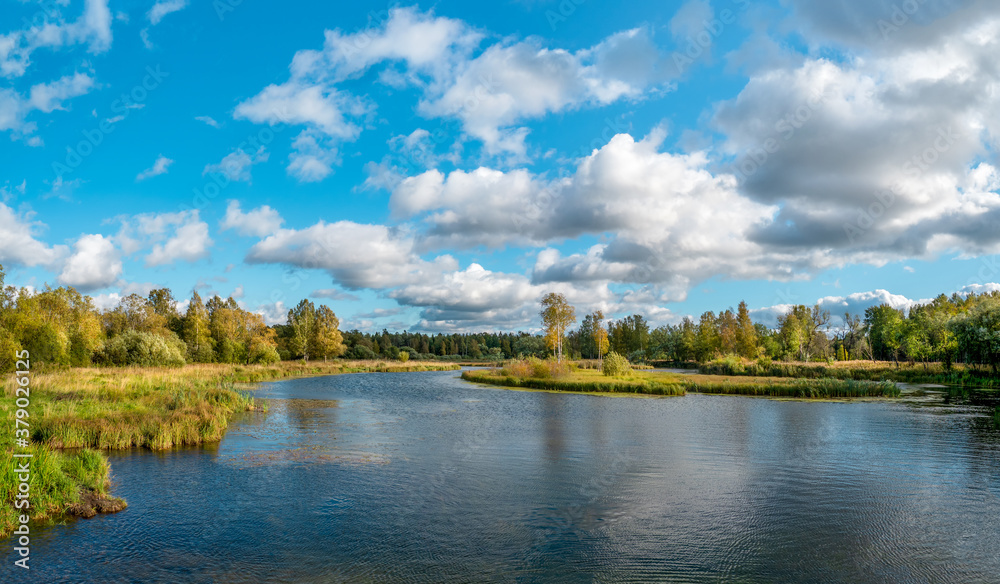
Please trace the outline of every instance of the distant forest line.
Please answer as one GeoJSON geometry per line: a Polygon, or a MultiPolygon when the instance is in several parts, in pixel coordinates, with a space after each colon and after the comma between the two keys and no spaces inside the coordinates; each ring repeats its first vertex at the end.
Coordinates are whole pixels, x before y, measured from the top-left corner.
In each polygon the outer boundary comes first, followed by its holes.
{"type": "Polygon", "coordinates": [[[831,329],[831,314],[817,306],[795,306],[772,327],[753,321],[744,301],[734,309],[703,313],[697,321],[687,317],[679,324],[654,327],[639,313],[620,319],[604,319],[601,313],[586,314],[578,323],[570,306],[571,325],[557,340],[525,332],[441,333],[340,331],[340,320],[328,307],[303,300],[289,311],[286,324],[268,326],[261,315],[244,310],[234,299],[215,296],[204,301],[196,291],[183,314],[177,310],[178,300],[167,288],[154,289],[145,297],[129,294],[113,309],[99,311],[91,298],[70,287],[32,290],[5,285],[3,269],[0,265],[0,371],[13,370],[15,352],[27,349],[34,363],[49,366],[182,365],[186,363],[222,363],[269,364],[280,360],[373,359],[502,360],[519,357],[549,357],[559,345],[568,358],[597,358],[611,350],[634,361],[706,362],[721,356],[792,361],[874,360],[961,363],[997,368],[1000,363],[1000,293],[941,296],[905,312],[885,304],[868,308],[863,315],[844,314],[844,326],[831,329]],[[605,345],[599,355],[598,341],[605,345]]]}

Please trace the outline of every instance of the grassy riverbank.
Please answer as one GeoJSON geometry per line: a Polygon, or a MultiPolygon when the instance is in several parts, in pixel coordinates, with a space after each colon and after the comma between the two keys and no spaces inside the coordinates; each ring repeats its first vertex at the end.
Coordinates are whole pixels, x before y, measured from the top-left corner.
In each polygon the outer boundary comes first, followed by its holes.
{"type": "Polygon", "coordinates": [[[702,364],[698,368],[701,373],[712,375],[776,377],[807,379],[825,378],[864,381],[892,381],[912,383],[930,383],[965,386],[986,387],[1000,387],[1000,381],[989,369],[972,367],[962,364],[953,364],[949,369],[941,363],[904,363],[860,361],[843,361],[830,363],[774,362],[767,360],[752,361],[729,356],[702,364]]]}
{"type": "MultiPolygon", "coordinates": [[[[147,448],[157,450],[221,440],[233,412],[263,409],[264,405],[249,394],[247,384],[297,377],[364,372],[388,372],[454,370],[459,366],[448,363],[357,361],[305,362],[295,361],[266,366],[212,365],[191,365],[179,368],[81,368],[32,375],[30,416],[31,446],[30,515],[35,522],[68,514],[84,516],[123,509],[125,503],[109,496],[109,465],[101,449],[147,448]]],[[[4,396],[0,413],[8,429],[0,434],[0,462],[5,470],[0,475],[0,538],[9,534],[20,511],[13,507],[19,482],[14,472],[14,442],[15,382],[12,376],[3,383],[4,396]]]]}
{"type": "Polygon", "coordinates": [[[507,387],[594,393],[632,393],[654,395],[684,395],[688,392],[774,397],[836,399],[884,397],[898,397],[899,389],[893,382],[882,382],[829,379],[802,379],[705,375],[682,375],[660,372],[637,371],[626,377],[606,377],[599,370],[581,369],[550,377],[533,377],[506,374],[502,369],[463,372],[462,377],[469,381],[507,387]]]}

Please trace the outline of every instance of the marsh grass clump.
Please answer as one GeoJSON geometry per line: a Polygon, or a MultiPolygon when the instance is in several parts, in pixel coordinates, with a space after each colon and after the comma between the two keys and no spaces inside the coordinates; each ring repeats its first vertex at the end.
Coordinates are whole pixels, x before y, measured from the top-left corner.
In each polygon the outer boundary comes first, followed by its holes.
{"type": "Polygon", "coordinates": [[[728,354],[698,366],[699,372],[708,375],[714,375],[816,379],[825,378],[864,381],[891,381],[915,383],[934,383],[965,386],[1000,387],[1000,380],[993,376],[988,370],[961,364],[925,363],[903,363],[860,361],[842,361],[815,363],[795,362],[773,362],[767,358],[760,358],[755,361],[728,354]]]}
{"type": "Polygon", "coordinates": [[[508,377],[523,379],[558,379],[564,377],[570,373],[572,368],[567,362],[550,359],[544,360],[533,357],[526,359],[519,359],[508,361],[501,370],[501,374],[508,377]]]}
{"type": "Polygon", "coordinates": [[[647,377],[619,378],[606,378],[599,371],[586,369],[566,372],[562,377],[531,377],[529,369],[522,364],[514,364],[513,368],[509,367],[499,370],[486,370],[466,371],[462,373],[462,378],[469,381],[508,387],[557,391],[596,393],[625,393],[668,396],[684,395],[685,389],[672,378],[652,375],[647,377]],[[528,375],[520,375],[526,371],[528,375]]]}
{"type": "Polygon", "coordinates": [[[61,451],[42,444],[35,444],[27,452],[31,454],[30,500],[31,506],[27,511],[14,508],[14,503],[20,481],[14,473],[13,443],[7,440],[0,455],[3,470],[0,474],[0,497],[4,502],[0,515],[0,537],[7,535],[18,525],[18,514],[27,513],[35,522],[53,519],[68,513],[86,515],[89,509],[104,513],[120,511],[126,507],[125,501],[109,496],[109,466],[106,459],[101,453],[88,449],[73,451],[61,451]]]}
{"type": "Polygon", "coordinates": [[[686,390],[703,393],[776,397],[841,399],[899,397],[900,390],[896,383],[889,381],[846,380],[826,378],[820,379],[754,378],[746,377],[731,377],[711,375],[687,376],[683,379],[686,390]]]}
{"type": "Polygon", "coordinates": [[[627,358],[615,352],[610,352],[605,356],[602,368],[602,374],[607,377],[625,377],[630,375],[633,371],[632,367],[627,358]]]}

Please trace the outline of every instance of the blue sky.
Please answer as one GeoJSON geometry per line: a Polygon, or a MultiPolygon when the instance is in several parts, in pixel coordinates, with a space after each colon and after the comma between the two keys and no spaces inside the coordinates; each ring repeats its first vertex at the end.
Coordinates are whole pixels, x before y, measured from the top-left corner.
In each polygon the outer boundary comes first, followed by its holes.
{"type": "Polygon", "coordinates": [[[192,293],[231,295],[276,323],[303,296],[331,305],[347,327],[451,331],[537,328],[537,299],[547,291],[563,291],[582,313],[599,308],[616,317],[638,312],[661,324],[746,301],[766,323],[789,304],[821,302],[835,314],[885,301],[903,308],[938,294],[999,288],[1000,174],[996,169],[1000,84],[992,63],[1000,36],[1000,9],[978,1],[839,2],[721,0],[680,2],[516,1],[483,5],[449,2],[403,4],[314,2],[291,8],[242,1],[0,0],[0,134],[0,259],[13,285],[74,285],[108,308],[123,294],[167,285],[183,300],[192,293]]]}

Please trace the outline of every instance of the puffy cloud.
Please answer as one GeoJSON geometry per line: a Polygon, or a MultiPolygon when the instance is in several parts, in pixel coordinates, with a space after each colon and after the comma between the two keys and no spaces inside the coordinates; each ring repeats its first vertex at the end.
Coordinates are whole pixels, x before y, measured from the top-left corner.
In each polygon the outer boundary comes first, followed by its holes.
{"type": "Polygon", "coordinates": [[[35,225],[26,217],[18,214],[4,203],[0,201],[0,264],[15,264],[29,267],[38,266],[54,266],[67,251],[65,246],[58,246],[50,247],[36,239],[33,232],[35,225]]]}
{"type": "Polygon", "coordinates": [[[115,247],[111,239],[98,234],[82,235],[73,245],[73,253],[66,261],[58,278],[60,284],[77,288],[83,291],[89,291],[107,287],[116,283],[122,275],[123,267],[119,252],[115,247]]]}
{"type": "Polygon", "coordinates": [[[717,107],[713,125],[728,137],[724,148],[733,161],[730,169],[742,183],[741,192],[762,203],[782,205],[777,218],[749,235],[752,241],[773,250],[809,250],[808,265],[814,269],[859,262],[878,264],[913,257],[933,257],[942,253],[996,253],[1000,248],[1000,203],[992,165],[976,162],[995,146],[1000,129],[993,97],[1000,89],[1000,80],[985,59],[999,49],[1000,17],[969,23],[936,45],[903,47],[876,57],[839,63],[812,58],[795,67],[779,67],[754,74],[739,96],[717,107]]]}
{"type": "Polygon", "coordinates": [[[136,178],[137,181],[142,181],[152,177],[158,176],[167,173],[169,167],[174,161],[164,156],[160,155],[153,164],[153,166],[139,173],[136,178]]]}
{"type": "Polygon", "coordinates": [[[203,171],[203,175],[211,173],[220,173],[230,180],[251,183],[252,181],[251,169],[253,165],[265,162],[270,158],[266,150],[262,145],[255,153],[247,153],[242,148],[238,149],[227,155],[217,164],[207,164],[203,171]]]}
{"type": "Polygon", "coordinates": [[[645,29],[635,29],[614,35],[593,48],[574,53],[560,49],[548,49],[534,39],[512,44],[499,44],[489,47],[480,55],[462,66],[447,83],[439,95],[427,95],[419,106],[424,115],[460,118],[467,133],[482,141],[491,154],[506,152],[524,156],[527,129],[515,127],[518,122],[589,104],[604,105],[625,97],[639,98],[652,80],[659,56],[645,29]]]}
{"type": "Polygon", "coordinates": [[[164,214],[146,219],[146,223],[152,226],[151,233],[163,233],[168,226],[174,227],[173,235],[161,243],[156,243],[146,258],[146,266],[158,266],[173,263],[180,260],[194,262],[208,257],[210,248],[213,242],[209,236],[208,224],[199,219],[199,212],[195,210],[169,214],[164,214]]]}
{"type": "Polygon", "coordinates": [[[293,57],[289,81],[273,84],[237,106],[234,117],[261,123],[287,123],[307,126],[306,141],[295,148],[300,154],[291,156],[289,172],[304,181],[320,180],[329,174],[335,151],[332,144],[323,146],[317,134],[333,142],[355,139],[373,108],[337,85],[383,64],[378,80],[393,87],[415,86],[423,93],[417,109],[426,116],[460,119],[467,134],[482,141],[489,153],[525,157],[527,128],[515,126],[522,121],[581,106],[604,105],[625,98],[641,98],[644,90],[665,77],[656,71],[660,57],[645,28],[615,33],[593,47],[574,52],[547,48],[538,39],[500,41],[475,54],[485,35],[461,21],[419,12],[416,8],[393,8],[382,26],[350,34],[327,30],[322,50],[301,50],[293,57]],[[328,152],[327,161],[313,152],[317,147],[328,152]]]}
{"type": "Polygon", "coordinates": [[[458,313],[473,313],[480,314],[484,311],[517,308],[529,301],[533,301],[538,294],[525,276],[496,273],[487,270],[480,265],[473,263],[465,270],[444,274],[440,280],[410,284],[392,292],[388,295],[407,306],[432,307],[458,313]]]}
{"type": "Polygon", "coordinates": [[[326,32],[323,51],[300,51],[293,62],[293,71],[301,73],[319,70],[328,71],[334,81],[341,81],[366,70],[373,65],[385,61],[402,61],[415,71],[431,72],[441,76],[481,42],[483,35],[460,20],[434,16],[429,13],[420,13],[415,7],[391,9],[383,27],[346,35],[337,30],[326,32]]]}
{"type": "Polygon", "coordinates": [[[397,216],[417,216],[427,227],[421,245],[427,248],[450,246],[502,246],[506,244],[542,245],[587,235],[611,234],[612,240],[585,253],[563,257],[555,250],[539,253],[533,276],[535,282],[586,281],[654,282],[676,287],[721,273],[740,278],[789,274],[793,270],[785,258],[761,258],[762,248],[746,238],[757,225],[768,222],[777,209],[742,197],[732,175],[714,175],[705,168],[710,164],[704,153],[680,155],[658,151],[663,134],[656,132],[640,142],[625,134],[615,136],[607,145],[580,161],[575,173],[562,179],[546,180],[525,170],[501,171],[481,168],[471,172],[455,171],[446,176],[435,170],[402,181],[392,193],[391,206],[397,216]]]}
{"type": "Polygon", "coordinates": [[[263,304],[259,305],[254,312],[261,315],[268,326],[281,325],[287,324],[287,317],[288,309],[282,301],[275,301],[277,302],[263,304]]]}
{"type": "Polygon", "coordinates": [[[269,206],[265,205],[245,213],[242,210],[238,201],[229,201],[226,214],[221,223],[222,230],[235,229],[240,235],[249,236],[264,237],[278,231],[284,221],[278,212],[269,206]]]}
{"type": "Polygon", "coordinates": [[[817,303],[822,309],[830,311],[832,315],[839,317],[846,312],[857,315],[863,315],[867,308],[883,304],[887,304],[895,308],[908,311],[914,305],[928,302],[928,300],[912,300],[902,295],[895,294],[883,289],[872,291],[855,293],[844,296],[830,296],[819,299],[817,303]]]}
{"type": "Polygon", "coordinates": [[[987,283],[979,283],[969,284],[960,289],[957,293],[964,296],[971,294],[985,294],[1000,291],[1000,284],[993,282],[989,282],[987,283]]]}
{"type": "Polygon", "coordinates": [[[364,113],[365,107],[358,99],[334,88],[327,88],[302,80],[293,80],[281,85],[270,85],[252,98],[239,104],[234,113],[235,119],[246,119],[256,123],[306,125],[328,136],[345,140],[355,139],[360,132],[360,127],[346,117],[351,114],[358,115],[364,113]]]}
{"type": "Polygon", "coordinates": [[[332,166],[337,162],[337,149],[329,145],[324,146],[322,137],[313,132],[303,131],[293,142],[293,151],[289,156],[289,164],[287,168],[288,173],[304,183],[321,181],[333,172],[332,166]]]}
{"type": "Polygon", "coordinates": [[[352,290],[364,288],[385,289],[415,282],[456,267],[456,261],[449,256],[441,256],[430,262],[423,260],[415,253],[413,238],[403,231],[382,225],[358,224],[347,220],[334,223],[321,222],[302,230],[282,229],[255,244],[247,254],[246,261],[250,263],[278,263],[303,268],[326,270],[341,285],[352,290]]]}
{"type": "Polygon", "coordinates": [[[94,295],[91,297],[94,305],[97,310],[104,312],[112,310],[117,307],[120,303],[122,295],[116,292],[115,292],[94,295]]]}
{"type": "Polygon", "coordinates": [[[131,255],[146,249],[150,250],[145,259],[148,267],[168,264],[181,260],[193,262],[207,257],[213,242],[209,236],[208,225],[199,218],[199,211],[193,210],[173,213],[143,214],[132,217],[118,217],[122,227],[113,238],[125,255],[131,255]]]}

